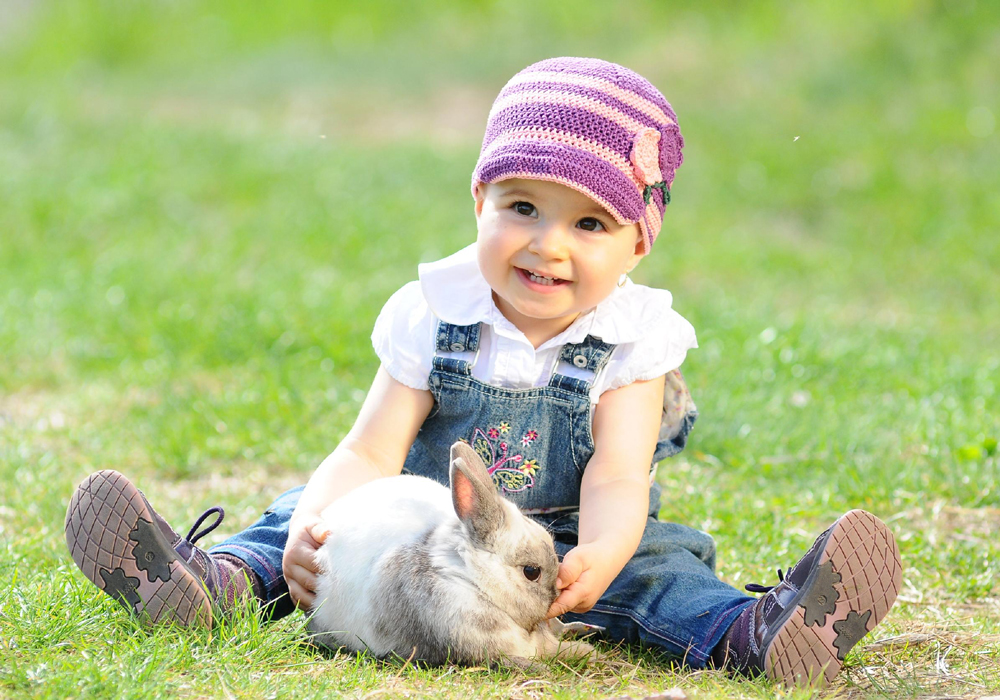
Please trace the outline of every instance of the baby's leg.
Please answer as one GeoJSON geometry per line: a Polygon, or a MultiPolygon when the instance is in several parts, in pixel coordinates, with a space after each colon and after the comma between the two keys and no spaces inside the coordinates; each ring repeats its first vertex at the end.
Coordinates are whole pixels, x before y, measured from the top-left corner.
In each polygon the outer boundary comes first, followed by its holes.
{"type": "Polygon", "coordinates": [[[252,571],[261,583],[262,591],[259,597],[266,608],[266,612],[272,620],[288,615],[296,608],[288,593],[288,587],[283,575],[282,566],[283,555],[288,536],[289,523],[304,488],[300,486],[285,492],[270,505],[256,522],[241,532],[212,547],[209,551],[213,558],[232,557],[241,562],[252,571]]]}
{"type": "MultiPolygon", "coordinates": [[[[750,675],[765,674],[788,685],[832,679],[839,671],[849,650],[887,614],[902,582],[899,554],[892,532],[873,515],[856,509],[838,519],[774,588],[753,588],[766,594],[755,601],[714,577],[714,547],[706,534],[682,526],[650,520],[635,556],[589,613],[564,615],[566,621],[578,620],[608,628],[603,636],[614,641],[654,643],[697,669],[710,664],[750,675]]],[[[557,552],[564,554],[572,544],[556,541],[557,552]]]]}
{"type": "MultiPolygon", "coordinates": [[[[714,571],[715,545],[711,537],[705,533],[686,526],[658,521],[650,518],[636,553],[591,611],[583,614],[569,613],[562,617],[565,622],[579,621],[606,628],[598,637],[614,642],[641,643],[656,646],[693,668],[704,668],[710,660],[712,651],[732,622],[754,600],[718,579],[714,571]]],[[[565,535],[557,535],[557,554],[564,555],[574,543],[565,535]]]]}

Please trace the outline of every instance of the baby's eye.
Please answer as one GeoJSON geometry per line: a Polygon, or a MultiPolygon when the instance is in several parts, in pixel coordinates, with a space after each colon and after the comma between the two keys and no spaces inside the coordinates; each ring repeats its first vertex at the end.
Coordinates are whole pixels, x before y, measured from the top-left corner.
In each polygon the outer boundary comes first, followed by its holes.
{"type": "Polygon", "coordinates": [[[518,201],[511,206],[518,214],[525,216],[532,216],[535,214],[536,210],[535,206],[528,202],[518,201]]]}
{"type": "Polygon", "coordinates": [[[591,217],[585,217],[578,222],[578,226],[584,230],[589,231],[597,231],[606,230],[606,228],[598,219],[591,217]]]}

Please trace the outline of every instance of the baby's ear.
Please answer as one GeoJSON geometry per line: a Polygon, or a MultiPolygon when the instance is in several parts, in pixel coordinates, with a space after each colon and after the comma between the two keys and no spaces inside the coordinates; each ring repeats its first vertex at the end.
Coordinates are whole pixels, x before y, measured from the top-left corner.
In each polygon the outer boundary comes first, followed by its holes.
{"type": "Polygon", "coordinates": [[[474,186],[473,194],[475,201],[474,209],[477,220],[481,214],[485,199],[486,183],[479,182],[474,186]]]}
{"type": "Polygon", "coordinates": [[[628,265],[628,269],[631,271],[645,255],[645,240],[641,229],[638,224],[633,224],[637,230],[636,235],[636,241],[632,256],[630,258],[628,265]]]}

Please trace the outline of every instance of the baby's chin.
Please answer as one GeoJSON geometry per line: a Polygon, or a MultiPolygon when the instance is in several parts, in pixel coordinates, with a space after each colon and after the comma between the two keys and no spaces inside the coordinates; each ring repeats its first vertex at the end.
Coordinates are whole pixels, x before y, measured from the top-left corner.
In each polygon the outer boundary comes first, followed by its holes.
{"type": "Polygon", "coordinates": [[[547,331],[547,335],[554,336],[567,328],[580,316],[581,312],[575,310],[566,312],[548,312],[527,307],[523,307],[519,309],[515,307],[518,316],[517,320],[508,319],[523,332],[529,333],[529,329],[547,331]]]}

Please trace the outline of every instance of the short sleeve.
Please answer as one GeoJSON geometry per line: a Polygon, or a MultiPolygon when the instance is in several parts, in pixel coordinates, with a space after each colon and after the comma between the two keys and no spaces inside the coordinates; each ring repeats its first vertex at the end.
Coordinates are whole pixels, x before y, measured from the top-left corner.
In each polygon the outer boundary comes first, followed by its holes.
{"type": "Polygon", "coordinates": [[[427,390],[429,376],[432,366],[437,319],[425,301],[418,280],[405,285],[392,295],[383,307],[375,322],[371,338],[374,350],[382,365],[393,378],[410,388],[427,390]]]}
{"type": "Polygon", "coordinates": [[[648,331],[641,339],[617,346],[605,372],[603,382],[598,382],[594,389],[600,392],[620,388],[634,382],[654,379],[680,367],[686,358],[688,350],[697,347],[696,333],[692,325],[682,316],[672,309],[662,309],[655,322],[648,325],[648,331]]]}

